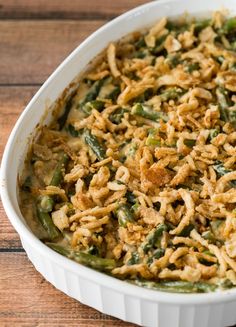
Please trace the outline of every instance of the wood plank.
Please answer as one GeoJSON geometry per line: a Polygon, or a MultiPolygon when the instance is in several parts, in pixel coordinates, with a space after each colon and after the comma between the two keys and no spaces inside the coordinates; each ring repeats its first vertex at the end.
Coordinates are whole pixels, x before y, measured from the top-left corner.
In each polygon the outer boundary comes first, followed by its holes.
{"type": "Polygon", "coordinates": [[[2,154],[6,143],[12,129],[17,119],[27,104],[36,92],[40,86],[16,87],[13,86],[9,87],[0,87],[0,127],[1,125],[0,132],[0,159],[1,161],[2,154]]]}
{"type": "Polygon", "coordinates": [[[56,289],[43,278],[34,268],[27,258],[25,253],[0,253],[0,287],[1,291],[0,304],[0,326],[5,327],[9,326],[20,327],[32,326],[57,327],[68,326],[73,327],[77,326],[96,327],[101,327],[105,326],[109,327],[116,326],[122,327],[123,326],[130,327],[135,325],[126,323],[101,313],[82,304],[77,301],[70,298],[56,289]]]}
{"type": "Polygon", "coordinates": [[[81,0],[66,1],[66,5],[64,0],[39,0],[35,1],[23,0],[0,0],[0,18],[3,19],[15,18],[26,19],[32,18],[37,19],[45,19],[49,18],[54,19],[109,19],[118,15],[139,5],[146,3],[148,1],[142,0],[121,0],[117,1],[101,0],[97,1],[89,0],[85,1],[81,0]]]}
{"type": "MultiPolygon", "coordinates": [[[[0,87],[0,127],[0,161],[6,143],[10,133],[17,119],[24,108],[29,101],[36,92],[39,87],[0,87]]],[[[0,217],[1,221],[0,236],[0,249],[12,249],[21,247],[21,243],[17,234],[10,223],[5,213],[0,201],[0,217]]]]}
{"type": "Polygon", "coordinates": [[[2,205],[2,203],[0,200],[0,217],[1,221],[0,236],[0,251],[4,252],[5,251],[12,251],[16,250],[16,251],[22,248],[21,244],[20,239],[17,233],[14,229],[7,217],[2,205]]]}
{"type": "Polygon", "coordinates": [[[40,21],[35,21],[31,20],[25,21],[5,20],[7,21],[0,21],[0,84],[32,84],[43,83],[47,78],[71,51],[77,46],[89,35],[99,27],[105,23],[105,21],[63,21],[59,20],[53,21],[48,20],[40,21]]]}

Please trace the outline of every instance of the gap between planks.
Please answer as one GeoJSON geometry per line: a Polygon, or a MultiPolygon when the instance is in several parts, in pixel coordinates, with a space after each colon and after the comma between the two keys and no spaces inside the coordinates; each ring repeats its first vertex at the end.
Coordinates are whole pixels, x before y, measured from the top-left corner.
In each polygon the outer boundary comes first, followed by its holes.
{"type": "Polygon", "coordinates": [[[89,35],[103,25],[106,21],[99,20],[99,21],[78,21],[72,20],[68,21],[60,20],[14,20],[0,20],[0,84],[4,85],[8,85],[12,84],[17,85],[25,84],[30,85],[35,85],[42,84],[61,62],[89,35]]]}
{"type": "Polygon", "coordinates": [[[85,0],[75,0],[66,2],[63,0],[39,0],[35,1],[23,0],[0,0],[0,19],[63,19],[67,20],[71,19],[90,20],[108,20],[113,18],[139,5],[149,2],[144,0],[121,0],[117,1],[101,0],[97,1],[91,0],[83,1],[85,0]]]}
{"type": "Polygon", "coordinates": [[[65,326],[104,327],[112,327],[116,326],[122,327],[135,326],[131,324],[126,323],[90,308],[67,296],[58,290],[45,280],[35,269],[28,259],[25,253],[0,253],[0,266],[1,270],[0,277],[0,287],[1,291],[0,304],[0,325],[5,327],[10,326],[18,327],[27,326],[61,327],[65,326]]]}
{"type": "Polygon", "coordinates": [[[26,251],[22,248],[0,248],[0,253],[19,253],[24,252],[26,251]]]}

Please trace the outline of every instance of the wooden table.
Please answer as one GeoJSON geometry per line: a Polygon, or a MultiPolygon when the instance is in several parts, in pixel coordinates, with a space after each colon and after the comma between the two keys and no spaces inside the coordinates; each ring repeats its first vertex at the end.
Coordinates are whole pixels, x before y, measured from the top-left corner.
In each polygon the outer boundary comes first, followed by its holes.
{"type": "MultiPolygon", "coordinates": [[[[75,0],[71,1],[57,0],[0,0],[0,158],[1,158],[6,141],[13,126],[26,105],[41,85],[67,55],[90,34],[109,20],[127,10],[148,1],[140,0],[120,0],[116,1],[102,0],[75,0]]],[[[0,327],[17,326],[23,327],[34,326],[130,326],[132,325],[100,313],[68,297],[57,290],[50,284],[37,272],[29,261],[21,245],[18,235],[10,224],[0,203],[0,293],[0,327]]]]}

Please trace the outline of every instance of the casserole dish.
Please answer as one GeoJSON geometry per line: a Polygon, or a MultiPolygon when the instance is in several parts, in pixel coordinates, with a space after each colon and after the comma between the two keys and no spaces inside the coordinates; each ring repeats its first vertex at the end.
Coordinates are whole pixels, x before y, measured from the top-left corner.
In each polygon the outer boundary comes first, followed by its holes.
{"type": "MultiPolygon", "coordinates": [[[[37,240],[25,225],[17,204],[17,176],[21,169],[27,144],[27,138],[35,128],[41,117],[46,103],[52,104],[77,74],[81,72],[91,59],[97,55],[108,43],[136,30],[152,24],[158,19],[164,16],[172,17],[180,15],[186,10],[192,15],[197,16],[220,8],[223,3],[219,1],[215,2],[211,1],[205,3],[201,2],[197,5],[183,1],[159,1],[138,8],[122,16],[95,33],[76,49],[49,79],[33,99],[17,124],[9,140],[2,162],[2,198],[7,213],[16,229],[19,233],[24,247],[30,259],[38,270],[55,286],[69,295],[105,313],[139,324],[147,326],[185,326],[195,326],[199,325],[212,326],[225,326],[234,323],[233,309],[234,303],[234,290],[219,293],[203,295],[187,295],[165,294],[148,290],[144,290],[114,279],[73,263],[61,257],[47,248],[37,240]],[[111,304],[110,297],[115,300],[111,304]]],[[[233,12],[233,2],[229,1],[223,4],[233,12]]],[[[49,114],[45,122],[50,120],[49,114]]]]}

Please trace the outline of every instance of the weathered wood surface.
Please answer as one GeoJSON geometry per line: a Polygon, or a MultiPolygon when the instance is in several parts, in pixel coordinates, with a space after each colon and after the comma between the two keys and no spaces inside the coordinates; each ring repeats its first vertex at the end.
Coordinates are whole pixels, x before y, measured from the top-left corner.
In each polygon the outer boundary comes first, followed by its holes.
{"type": "MultiPolygon", "coordinates": [[[[0,87],[0,161],[6,143],[10,133],[17,119],[24,108],[29,101],[36,92],[39,87],[31,86],[23,86],[18,87],[12,86],[7,86],[3,87],[0,87]]],[[[11,225],[5,213],[0,201],[0,217],[1,221],[0,226],[0,250],[17,248],[21,247],[20,241],[18,236],[11,225]]]]}
{"type": "Polygon", "coordinates": [[[0,265],[1,269],[0,282],[1,295],[0,300],[0,327],[27,327],[38,326],[51,327],[76,326],[101,327],[105,326],[110,327],[114,326],[127,327],[132,325],[98,312],[70,298],[56,289],[50,284],[39,274],[28,260],[25,253],[0,253],[0,265]]]}
{"type": "MultiPolygon", "coordinates": [[[[132,1],[120,0],[115,2],[102,0],[96,1],[92,0],[88,1],[77,0],[73,1],[55,0],[0,0],[0,161],[8,137],[17,119],[29,101],[41,85],[64,58],[85,38],[108,20],[135,6],[147,2],[139,0],[132,1]]],[[[63,294],[47,282],[43,278],[34,268],[27,258],[22,247],[18,236],[8,219],[0,201],[0,288],[1,292],[0,301],[0,327],[64,326],[130,326],[132,325],[100,313],[74,300],[63,294]]]]}
{"type": "Polygon", "coordinates": [[[75,0],[71,1],[59,0],[20,0],[22,1],[14,0],[0,0],[0,18],[5,19],[9,18],[14,19],[18,18],[25,19],[33,18],[36,19],[43,19],[47,18],[54,19],[84,19],[82,20],[91,19],[109,19],[119,15],[139,5],[149,2],[150,1],[138,0],[120,0],[116,1],[104,0],[100,0],[96,1],[92,0],[75,0]]]}
{"type": "Polygon", "coordinates": [[[43,83],[47,78],[64,59],[90,34],[106,22],[101,20],[84,21],[66,20],[4,20],[0,20],[0,85],[18,84],[23,84],[30,85],[43,83]]]}

